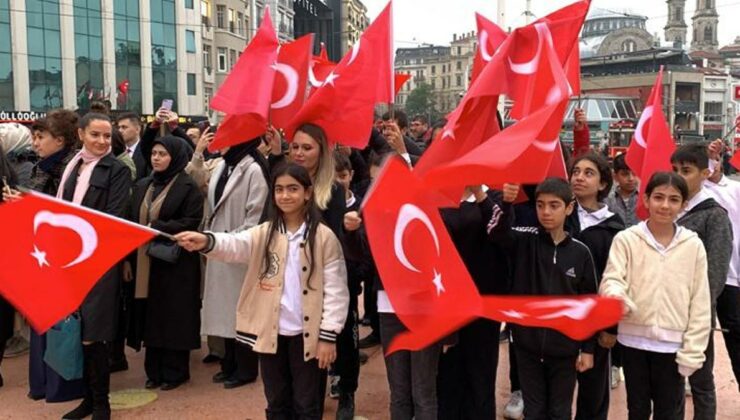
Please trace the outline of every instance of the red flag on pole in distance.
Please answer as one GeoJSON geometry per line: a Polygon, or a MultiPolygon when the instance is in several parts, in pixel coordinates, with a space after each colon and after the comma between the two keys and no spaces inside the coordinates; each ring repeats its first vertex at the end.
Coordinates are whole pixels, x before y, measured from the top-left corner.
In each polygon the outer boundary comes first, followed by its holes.
{"type": "Polygon", "coordinates": [[[266,6],[262,23],[255,36],[245,49],[234,67],[210,102],[211,108],[223,112],[231,117],[221,125],[214,140],[209,146],[209,150],[213,151],[249,140],[262,134],[266,131],[276,71],[275,66],[277,59],[279,43],[270,18],[268,6],[266,6]]]}
{"type": "Polygon", "coordinates": [[[375,104],[379,102],[391,102],[394,93],[392,90],[394,77],[392,55],[391,1],[388,5],[365,31],[354,46],[326,78],[322,85],[308,100],[286,128],[286,137],[290,140],[298,126],[305,123],[312,123],[322,128],[330,142],[363,149],[368,143],[373,122],[372,118],[375,104]]]}
{"type": "Polygon", "coordinates": [[[277,72],[274,83],[272,95],[272,101],[269,119],[270,124],[278,128],[284,128],[290,120],[299,110],[305,101],[306,95],[306,88],[310,63],[312,57],[311,52],[313,45],[313,34],[308,34],[292,42],[285,44],[280,47],[275,67],[277,72]]]}
{"type": "Polygon", "coordinates": [[[0,254],[0,293],[27,318],[36,331],[41,333],[78,308],[88,293],[102,276],[130,252],[156,236],[157,231],[134,223],[37,193],[31,193],[16,201],[0,205],[0,223],[7,238],[12,238],[12,246],[6,246],[0,254]]]}
{"type": "Polygon", "coordinates": [[[730,161],[730,164],[738,170],[740,170],[740,151],[736,151],[730,161]]]}
{"type": "Polygon", "coordinates": [[[475,53],[472,73],[471,78],[471,84],[480,74],[484,66],[491,61],[495,53],[507,37],[507,33],[496,24],[478,13],[476,13],[476,18],[478,33],[478,46],[475,53]]]}
{"type": "Polygon", "coordinates": [[[411,74],[409,73],[395,73],[395,80],[394,84],[395,88],[395,95],[397,96],[400,91],[405,83],[411,78],[411,74]]]}
{"type": "Polygon", "coordinates": [[[576,339],[583,339],[617,322],[623,313],[619,300],[594,296],[540,297],[514,297],[480,296],[448,233],[437,209],[438,200],[445,201],[413,174],[405,163],[393,158],[387,162],[369,194],[363,210],[369,241],[385,290],[397,315],[408,331],[398,336],[390,345],[388,353],[403,349],[417,350],[434,343],[478,317],[514,322],[518,324],[554,328],[576,339]],[[404,195],[397,194],[397,185],[404,185],[404,195]]]}
{"type": "MultiPolygon", "coordinates": [[[[627,164],[640,180],[640,197],[642,197],[649,180],[655,172],[672,170],[670,158],[676,148],[674,140],[671,135],[662,107],[662,82],[663,70],[662,65],[650,95],[648,102],[642,112],[626,155],[625,160],[627,164]]],[[[637,214],[643,221],[649,216],[642,200],[638,200],[637,214]]]]}

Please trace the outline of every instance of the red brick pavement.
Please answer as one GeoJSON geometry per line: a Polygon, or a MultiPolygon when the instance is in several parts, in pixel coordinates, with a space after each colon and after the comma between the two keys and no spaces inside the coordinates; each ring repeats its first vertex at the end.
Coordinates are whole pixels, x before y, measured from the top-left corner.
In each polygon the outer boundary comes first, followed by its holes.
{"type": "MultiPolygon", "coordinates": [[[[113,419],[166,419],[178,420],[201,419],[264,419],[264,399],[260,382],[233,390],[225,390],[219,385],[213,384],[209,378],[218,371],[217,365],[205,365],[200,362],[204,351],[196,351],[191,356],[191,381],[178,389],[166,392],[158,391],[158,399],[152,403],[136,409],[114,411],[113,419]]],[[[40,401],[34,402],[27,398],[27,356],[3,360],[2,370],[6,386],[0,389],[0,419],[55,419],[76,406],[77,402],[50,404],[40,401]]],[[[362,367],[359,390],[356,396],[357,415],[373,420],[388,418],[388,391],[382,355],[377,347],[370,350],[370,361],[362,367]]],[[[740,394],[731,372],[730,365],[721,335],[717,333],[715,374],[718,393],[718,419],[735,420],[740,419],[740,394]]],[[[113,374],[112,391],[130,388],[143,388],[145,377],[143,371],[143,353],[130,353],[129,354],[130,371],[113,374]]],[[[502,343],[497,382],[496,398],[498,419],[508,398],[508,346],[502,343]]],[[[625,386],[621,384],[619,388],[613,391],[610,415],[611,419],[626,419],[625,386]]],[[[325,419],[333,419],[336,408],[336,401],[327,399],[325,419]]],[[[691,402],[687,399],[687,413],[692,413],[691,402]]]]}

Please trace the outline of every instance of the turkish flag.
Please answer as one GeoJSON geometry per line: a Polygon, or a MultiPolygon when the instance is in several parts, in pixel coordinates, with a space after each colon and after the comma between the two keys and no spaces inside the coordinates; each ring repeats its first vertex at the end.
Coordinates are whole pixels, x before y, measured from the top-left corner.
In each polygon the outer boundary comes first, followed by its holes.
{"type": "Polygon", "coordinates": [[[436,207],[445,200],[432,191],[398,159],[393,158],[386,163],[363,206],[363,213],[371,249],[385,289],[397,316],[409,331],[399,335],[389,346],[388,354],[401,349],[419,350],[441,339],[478,317],[485,317],[496,320],[514,322],[521,325],[554,328],[577,340],[588,338],[595,332],[615,324],[622,315],[622,303],[615,299],[595,296],[539,297],[514,297],[480,296],[448,233],[436,207]],[[397,194],[397,185],[404,185],[404,195],[397,194]]]}
{"type": "Polygon", "coordinates": [[[337,63],[329,61],[325,45],[321,42],[321,51],[319,56],[312,56],[311,65],[309,68],[309,82],[310,84],[309,97],[315,93],[317,89],[321,87],[328,76],[336,67],[337,63]]]}
{"type": "Polygon", "coordinates": [[[276,76],[273,88],[270,116],[270,124],[278,128],[284,128],[298,111],[305,101],[309,67],[312,56],[311,52],[313,45],[313,34],[308,34],[294,41],[281,46],[278,54],[277,63],[275,67],[279,75],[276,76]]]}
{"type": "MultiPolygon", "coordinates": [[[[640,180],[640,197],[642,197],[649,180],[655,172],[672,170],[670,158],[676,148],[674,140],[671,135],[662,107],[662,82],[663,70],[662,65],[647,103],[643,110],[639,120],[625,158],[626,163],[640,180]]],[[[643,220],[647,219],[649,215],[647,210],[644,206],[643,200],[639,200],[636,212],[639,218],[643,220]]]]}
{"type": "Polygon", "coordinates": [[[491,61],[498,49],[508,36],[506,32],[496,24],[478,13],[476,13],[476,18],[478,33],[478,45],[474,59],[471,82],[475,80],[480,74],[487,63],[491,61]]]}
{"type": "MultiPolygon", "coordinates": [[[[458,158],[438,166],[425,174],[424,179],[427,185],[439,188],[469,185],[501,185],[505,183],[536,184],[542,181],[550,172],[552,165],[559,165],[558,158],[562,161],[562,154],[556,152],[560,146],[558,137],[552,139],[547,137],[548,122],[558,118],[562,119],[564,111],[559,104],[551,104],[520,120],[458,158]],[[551,163],[555,155],[555,162],[551,163]],[[548,162],[547,166],[542,164],[548,162]]],[[[558,170],[556,166],[551,170],[558,170]]]]}
{"type": "Polygon", "coordinates": [[[439,201],[436,192],[427,188],[422,181],[411,172],[407,165],[395,157],[387,162],[369,194],[363,208],[363,215],[373,256],[386,292],[399,319],[411,331],[422,331],[428,326],[434,326],[434,334],[417,343],[421,348],[438,340],[471,321],[480,311],[480,300],[477,290],[448,233],[437,208],[439,201]],[[404,185],[404,193],[399,195],[397,191],[399,185],[404,185]]]}
{"type": "Polygon", "coordinates": [[[411,74],[409,73],[395,73],[395,79],[394,83],[395,91],[395,95],[398,95],[404,84],[411,78],[411,74]]]}
{"type": "Polygon", "coordinates": [[[87,294],[103,275],[130,252],[156,236],[157,231],[121,219],[37,193],[29,193],[19,200],[0,205],[0,221],[5,236],[12,239],[12,246],[6,246],[0,254],[0,293],[24,315],[37,332],[42,333],[79,307],[87,294]]]}
{"type": "Polygon", "coordinates": [[[220,127],[213,142],[208,147],[210,151],[218,150],[224,147],[250,140],[266,132],[275,76],[279,43],[270,18],[268,6],[266,7],[262,22],[255,36],[245,49],[234,67],[210,102],[211,107],[232,117],[225,128],[226,120],[220,127]]]}
{"type": "Polygon", "coordinates": [[[391,2],[366,30],[354,46],[328,75],[321,86],[308,100],[286,128],[286,137],[291,140],[296,130],[303,123],[312,123],[322,127],[331,143],[340,143],[344,145],[361,149],[368,143],[373,121],[372,117],[375,104],[379,102],[392,102],[394,94],[393,86],[394,80],[392,53],[392,23],[391,2]]]}
{"type": "Polygon", "coordinates": [[[571,95],[581,95],[580,70],[581,66],[580,61],[580,47],[578,42],[576,42],[571,51],[571,53],[566,62],[565,67],[566,76],[571,89],[571,95]]]}

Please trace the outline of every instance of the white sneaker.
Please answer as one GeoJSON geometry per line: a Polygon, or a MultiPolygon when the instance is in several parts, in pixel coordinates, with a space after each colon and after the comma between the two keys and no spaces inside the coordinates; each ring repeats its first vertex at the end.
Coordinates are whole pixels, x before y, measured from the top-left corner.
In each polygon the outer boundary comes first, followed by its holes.
{"type": "Polygon", "coordinates": [[[623,373],[622,368],[617,367],[612,365],[611,370],[611,389],[616,389],[619,385],[620,382],[624,381],[623,373]]]}
{"type": "Polygon", "coordinates": [[[521,390],[512,393],[510,399],[506,405],[504,409],[503,415],[505,419],[518,420],[522,417],[524,408],[524,404],[521,390]]]}

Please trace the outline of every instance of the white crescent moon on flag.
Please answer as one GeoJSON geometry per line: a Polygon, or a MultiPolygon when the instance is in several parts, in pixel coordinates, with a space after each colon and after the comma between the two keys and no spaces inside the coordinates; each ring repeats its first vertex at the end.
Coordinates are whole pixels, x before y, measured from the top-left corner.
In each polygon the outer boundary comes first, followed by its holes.
{"type": "Polygon", "coordinates": [[[323,81],[321,81],[317,80],[315,75],[313,71],[313,66],[309,66],[309,73],[308,75],[309,79],[309,83],[315,88],[319,88],[323,85],[323,81]]]}
{"type": "Polygon", "coordinates": [[[533,74],[536,72],[539,62],[542,49],[543,40],[546,39],[549,34],[549,30],[546,23],[536,23],[535,28],[537,32],[537,42],[536,54],[531,60],[521,63],[515,63],[509,58],[509,63],[511,70],[515,73],[525,75],[533,74]]]}
{"type": "Polygon", "coordinates": [[[422,211],[419,207],[411,204],[404,204],[400,209],[397,219],[394,234],[394,251],[400,263],[409,270],[419,273],[421,272],[409,262],[403,246],[403,236],[408,226],[412,221],[417,220],[421,221],[432,235],[438,256],[440,252],[440,247],[439,240],[433,225],[427,214],[422,211]]]}
{"type": "Polygon", "coordinates": [[[82,250],[76,259],[61,268],[68,268],[83,262],[92,256],[98,245],[98,238],[97,233],[93,226],[85,220],[77,216],[68,214],[57,214],[47,211],[39,211],[34,218],[34,233],[35,235],[40,225],[45,224],[56,227],[62,227],[70,229],[76,232],[80,238],[82,243],[82,250]]]}
{"type": "Polygon", "coordinates": [[[653,105],[648,105],[650,106],[645,107],[636,127],[634,137],[636,142],[643,148],[647,147],[645,139],[643,135],[643,128],[645,124],[647,124],[652,117],[653,111],[653,105]]]}
{"type": "Polygon", "coordinates": [[[487,62],[490,62],[494,54],[488,51],[488,40],[489,36],[487,30],[482,30],[480,34],[479,41],[479,47],[481,54],[482,59],[487,62]]]}
{"type": "Polygon", "coordinates": [[[359,38],[356,43],[353,47],[351,55],[347,65],[351,65],[354,62],[358,55],[360,50],[361,44],[361,38],[359,38]]]}
{"type": "Polygon", "coordinates": [[[298,83],[299,79],[297,71],[293,67],[283,63],[276,63],[274,66],[277,72],[281,73],[284,77],[287,83],[286,91],[281,99],[271,104],[271,109],[279,109],[287,106],[294,102],[298,91],[298,83]]]}

